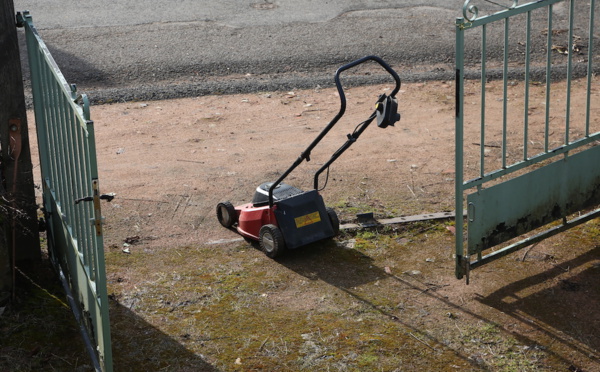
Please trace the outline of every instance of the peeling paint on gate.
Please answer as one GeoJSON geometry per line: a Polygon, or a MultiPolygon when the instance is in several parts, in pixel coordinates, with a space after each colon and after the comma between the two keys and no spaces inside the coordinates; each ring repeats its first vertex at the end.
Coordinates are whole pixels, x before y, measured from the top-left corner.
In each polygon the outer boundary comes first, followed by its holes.
{"type": "Polygon", "coordinates": [[[597,166],[600,159],[600,145],[586,151],[565,158],[510,180],[468,195],[467,200],[469,211],[476,211],[468,217],[468,253],[474,254],[502,243],[550,223],[567,217],[573,213],[600,204],[600,167],[597,166]]]}

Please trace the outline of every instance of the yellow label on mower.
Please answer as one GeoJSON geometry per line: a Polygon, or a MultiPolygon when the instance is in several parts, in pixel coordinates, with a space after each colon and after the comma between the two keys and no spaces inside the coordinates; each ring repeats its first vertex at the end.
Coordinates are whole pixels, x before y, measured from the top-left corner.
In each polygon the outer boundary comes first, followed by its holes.
{"type": "Polygon", "coordinates": [[[295,219],[296,227],[299,228],[312,224],[316,223],[321,221],[320,215],[318,211],[317,212],[311,213],[303,216],[297,217],[295,219]]]}

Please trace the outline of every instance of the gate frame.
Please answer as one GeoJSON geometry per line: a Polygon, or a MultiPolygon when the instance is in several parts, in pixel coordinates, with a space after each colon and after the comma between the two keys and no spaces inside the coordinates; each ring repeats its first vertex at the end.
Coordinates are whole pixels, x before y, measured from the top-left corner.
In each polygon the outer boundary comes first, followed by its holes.
{"type": "MultiPolygon", "coordinates": [[[[573,44],[574,12],[575,0],[570,0],[567,73],[566,129],[564,144],[554,149],[549,149],[548,138],[552,60],[552,13],[553,5],[564,0],[540,0],[520,5],[518,0],[513,0],[511,6],[506,9],[487,16],[478,17],[478,8],[470,4],[472,0],[466,0],[463,6],[463,17],[456,18],[456,80],[455,177],[455,192],[456,228],[455,246],[456,250],[455,274],[458,280],[465,276],[468,285],[470,270],[501,257],[590,220],[600,216],[600,208],[568,221],[563,214],[561,225],[552,228],[483,256],[478,249],[476,258],[472,262],[470,249],[464,249],[464,220],[459,217],[464,209],[464,194],[468,189],[477,188],[477,192],[481,191],[483,184],[560,155],[567,159],[571,151],[600,139],[600,132],[590,133],[590,92],[593,67],[594,14],[595,0],[590,0],[590,9],[588,47],[586,122],[585,136],[573,141],[569,140],[570,103],[572,68],[572,55],[570,51],[573,44]],[[484,165],[485,117],[486,48],[486,25],[504,19],[504,41],[503,80],[504,86],[503,111],[502,168],[486,173],[484,165]],[[527,13],[525,68],[524,154],[522,160],[512,164],[506,163],[507,133],[507,89],[508,71],[509,17],[527,13]],[[481,71],[481,133],[480,174],[477,178],[465,181],[463,152],[464,142],[464,127],[465,31],[482,26],[481,71]],[[546,76],[546,127],[544,152],[529,157],[527,151],[528,110],[529,106],[531,16],[532,10],[548,7],[548,24],[546,76]]],[[[474,211],[469,204],[467,208],[467,223],[474,220],[474,211]]]]}
{"type": "Polygon", "coordinates": [[[17,13],[17,26],[25,29],[28,56],[31,75],[33,102],[42,178],[43,204],[48,230],[48,249],[51,261],[58,273],[96,370],[109,372],[113,371],[108,297],[107,292],[100,199],[112,200],[113,195],[100,196],[93,121],[90,118],[89,101],[86,95],[77,93],[75,85],[69,85],[33,24],[32,17],[27,11],[17,13]]]}

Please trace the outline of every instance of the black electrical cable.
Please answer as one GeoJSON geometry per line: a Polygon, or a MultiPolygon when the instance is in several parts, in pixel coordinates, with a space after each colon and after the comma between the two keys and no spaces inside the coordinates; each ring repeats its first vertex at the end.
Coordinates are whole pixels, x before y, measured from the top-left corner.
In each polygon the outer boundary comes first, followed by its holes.
{"type": "MultiPolygon", "coordinates": [[[[358,124],[355,128],[351,135],[348,135],[350,142],[353,138],[355,140],[354,136],[358,132],[360,128],[368,123],[370,123],[376,116],[376,112],[374,112],[368,119],[358,124]]],[[[329,176],[330,169],[329,165],[326,169],[326,175],[325,182],[322,188],[318,189],[319,192],[325,189],[327,185],[329,176]]],[[[345,144],[341,146],[338,150],[335,151],[333,156],[335,156],[345,149],[343,148],[345,147],[347,142],[345,144]]]]}

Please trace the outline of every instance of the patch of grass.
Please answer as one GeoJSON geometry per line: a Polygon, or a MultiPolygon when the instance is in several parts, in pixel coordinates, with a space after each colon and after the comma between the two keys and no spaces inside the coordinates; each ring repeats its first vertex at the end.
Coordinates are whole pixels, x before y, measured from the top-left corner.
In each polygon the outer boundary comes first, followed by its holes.
{"type": "MultiPolygon", "coordinates": [[[[150,250],[134,245],[128,255],[116,247],[107,249],[107,271],[109,275],[110,312],[115,370],[185,371],[310,370],[360,371],[365,370],[457,370],[532,371],[565,368],[566,361],[549,362],[555,353],[536,343],[534,336],[526,338],[505,331],[498,318],[503,316],[497,311],[483,311],[465,301],[454,301],[446,291],[450,285],[463,286],[462,282],[450,282],[445,272],[452,269],[452,258],[442,250],[452,238],[446,229],[451,222],[429,221],[342,232],[338,240],[356,240],[354,249],[331,242],[292,252],[282,259],[272,260],[245,243],[226,245],[171,247],[150,250]],[[426,257],[435,257],[435,263],[425,261],[426,257]]],[[[28,314],[7,309],[0,317],[0,329],[8,338],[0,337],[0,370],[38,370],[49,365],[56,370],[86,370],[86,355],[69,309],[52,308],[52,302],[34,290],[27,289],[20,303],[32,302],[32,310],[28,314]]],[[[598,225],[590,223],[578,228],[586,236],[595,234],[598,225]]]]}
{"type": "Polygon", "coordinates": [[[461,343],[471,359],[480,365],[493,370],[504,371],[538,371],[540,366],[540,361],[543,357],[543,348],[535,346],[532,347],[523,345],[510,335],[503,332],[497,324],[486,322],[477,326],[469,327],[462,335],[461,343]]]}
{"type": "Polygon", "coordinates": [[[9,305],[0,308],[0,371],[33,371],[50,370],[73,371],[93,371],[89,357],[73,314],[67,304],[62,287],[48,261],[44,260],[40,262],[24,265],[17,274],[16,297],[9,305]],[[68,345],[64,344],[68,339],[68,345]]]}

